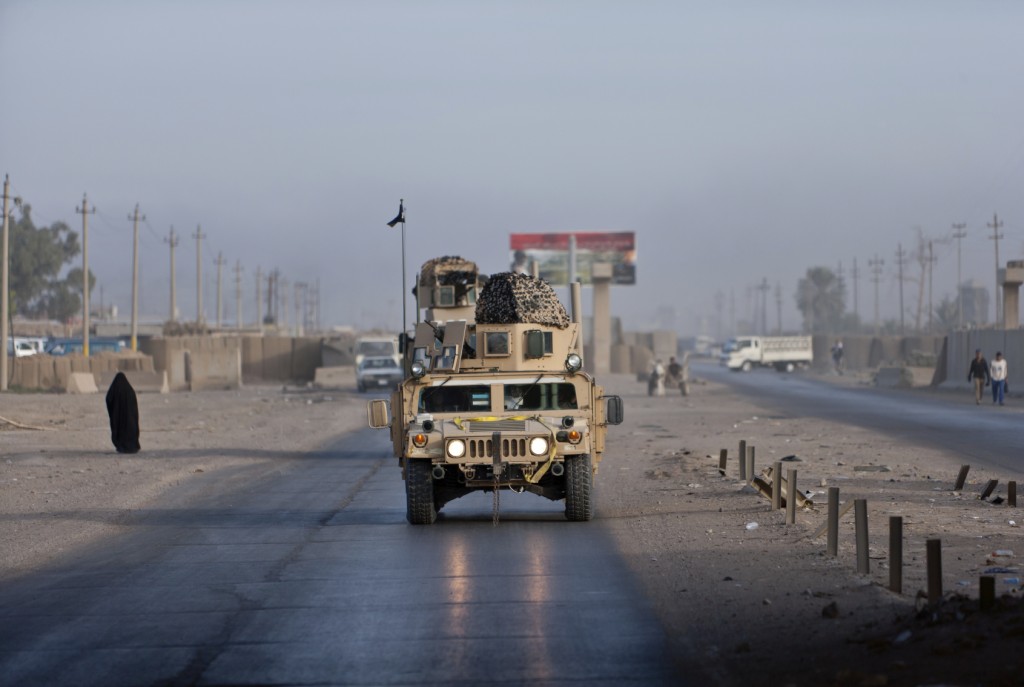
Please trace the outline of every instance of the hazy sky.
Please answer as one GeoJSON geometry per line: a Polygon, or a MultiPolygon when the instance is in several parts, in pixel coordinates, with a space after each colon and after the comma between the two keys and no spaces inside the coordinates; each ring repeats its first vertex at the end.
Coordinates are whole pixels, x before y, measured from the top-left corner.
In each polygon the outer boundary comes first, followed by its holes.
{"type": "MultiPolygon", "coordinates": [[[[1000,260],[1024,258],[1024,41],[1024,2],[548,2],[418,1],[414,2],[2,0],[0,4],[0,173],[9,173],[14,191],[32,205],[37,225],[61,220],[80,230],[82,191],[100,211],[90,221],[90,264],[108,302],[130,310],[131,212],[137,202],[146,216],[140,241],[142,315],[159,319],[169,310],[169,249],[163,240],[172,224],[183,239],[177,251],[178,303],[184,318],[195,318],[195,228],[202,224],[207,319],[213,318],[214,257],[242,263],[246,320],[255,318],[255,270],[278,268],[289,281],[320,279],[325,323],[398,326],[401,320],[400,230],[384,226],[406,199],[408,274],[429,257],[458,253],[492,272],[508,269],[508,235],[513,232],[636,231],[638,285],[614,289],[611,305],[631,329],[656,325],[660,306],[674,307],[679,330],[695,334],[702,317],[713,335],[714,293],[734,294],[737,317],[746,314],[750,287],[766,278],[772,287],[769,324],[775,326],[774,286],[782,284],[784,327],[800,326],[792,294],[809,266],[859,266],[859,314],[873,320],[873,293],[866,262],[876,254],[886,262],[880,287],[883,317],[897,317],[896,244],[916,250],[918,230],[935,241],[934,301],[954,292],[956,244],[946,241],[953,222],[967,222],[962,274],[993,288],[995,257],[986,222],[1004,220],[1000,260]]],[[[234,273],[224,268],[225,314],[234,318],[234,273]]],[[[916,285],[906,284],[907,309],[916,301],[916,285]]]]}

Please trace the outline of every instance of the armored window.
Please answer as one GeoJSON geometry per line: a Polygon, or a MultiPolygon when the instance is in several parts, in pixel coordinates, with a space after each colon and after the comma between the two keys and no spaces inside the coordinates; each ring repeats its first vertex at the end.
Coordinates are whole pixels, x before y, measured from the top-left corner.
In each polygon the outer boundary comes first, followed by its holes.
{"type": "Polygon", "coordinates": [[[485,412],[490,411],[490,385],[472,385],[470,386],[438,386],[425,389],[421,392],[417,411],[421,413],[470,412],[485,412]]]}
{"type": "Polygon", "coordinates": [[[575,409],[578,407],[575,387],[572,383],[544,383],[542,384],[510,384],[504,386],[504,409],[509,411],[514,410],[534,411],[575,409]]]}
{"type": "Polygon", "coordinates": [[[485,332],[485,355],[490,356],[507,356],[510,354],[509,341],[509,332],[485,332]]]}
{"type": "Polygon", "coordinates": [[[454,286],[439,286],[439,301],[438,305],[442,307],[450,307],[455,305],[455,291],[454,286]]]}

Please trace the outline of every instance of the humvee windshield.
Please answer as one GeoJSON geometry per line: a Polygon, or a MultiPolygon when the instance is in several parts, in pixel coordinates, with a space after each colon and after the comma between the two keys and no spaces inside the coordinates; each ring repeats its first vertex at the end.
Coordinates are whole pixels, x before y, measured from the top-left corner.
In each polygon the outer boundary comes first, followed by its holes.
{"type": "Polygon", "coordinates": [[[575,387],[572,383],[540,383],[536,384],[512,384],[504,386],[504,410],[549,410],[574,409],[578,408],[575,387]]]}
{"type": "Polygon", "coordinates": [[[489,411],[491,406],[490,385],[473,385],[471,386],[438,386],[425,389],[420,393],[418,408],[419,413],[468,412],[489,411]]]}

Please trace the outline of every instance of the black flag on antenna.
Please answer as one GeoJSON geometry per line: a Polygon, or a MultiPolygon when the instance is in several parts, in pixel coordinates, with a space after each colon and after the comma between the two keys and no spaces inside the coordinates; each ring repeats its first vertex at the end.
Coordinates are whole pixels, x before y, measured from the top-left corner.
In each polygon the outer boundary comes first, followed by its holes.
{"type": "Polygon", "coordinates": [[[400,205],[398,213],[396,217],[387,223],[388,226],[393,228],[396,224],[405,222],[404,211],[404,200],[400,200],[400,205]]]}

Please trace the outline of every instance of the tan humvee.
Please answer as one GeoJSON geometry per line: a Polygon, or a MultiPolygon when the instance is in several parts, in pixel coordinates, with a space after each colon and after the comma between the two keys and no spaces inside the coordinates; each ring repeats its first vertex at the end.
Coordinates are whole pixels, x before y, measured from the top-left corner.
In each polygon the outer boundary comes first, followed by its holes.
{"type": "MultiPolygon", "coordinates": [[[[446,298],[443,304],[427,291],[432,288],[421,275],[416,284],[419,304],[430,309],[430,320],[418,323],[406,354],[408,378],[392,392],[391,399],[371,401],[368,408],[369,425],[376,428],[390,427],[392,441],[406,481],[407,517],[412,524],[432,524],[444,503],[474,491],[525,490],[553,500],[565,499],[565,517],[575,522],[593,518],[592,483],[604,451],[606,427],[622,421],[623,405],[618,396],[606,396],[590,374],[583,372],[578,307],[564,326],[520,322],[484,324],[465,319],[443,319],[446,307],[465,315],[468,303],[446,298]]],[[[480,292],[481,307],[486,310],[487,287],[480,292]]],[[[461,290],[468,300],[478,292],[474,288],[461,290]]],[[[553,293],[547,284],[537,280],[538,287],[553,293]]]]}

